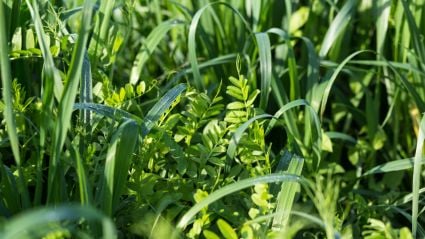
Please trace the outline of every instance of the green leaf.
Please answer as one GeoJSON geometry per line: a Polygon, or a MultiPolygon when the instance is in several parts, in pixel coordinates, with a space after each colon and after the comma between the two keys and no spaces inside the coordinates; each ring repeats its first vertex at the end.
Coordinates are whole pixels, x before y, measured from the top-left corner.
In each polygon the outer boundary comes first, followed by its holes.
{"type": "Polygon", "coordinates": [[[218,219],[217,221],[217,225],[224,238],[229,239],[238,239],[238,237],[236,233],[232,227],[224,220],[222,219],[218,219]]]}
{"type": "Polygon", "coordinates": [[[208,239],[220,239],[220,237],[218,235],[211,231],[207,230],[203,230],[203,232],[202,232],[205,238],[208,239]]]}

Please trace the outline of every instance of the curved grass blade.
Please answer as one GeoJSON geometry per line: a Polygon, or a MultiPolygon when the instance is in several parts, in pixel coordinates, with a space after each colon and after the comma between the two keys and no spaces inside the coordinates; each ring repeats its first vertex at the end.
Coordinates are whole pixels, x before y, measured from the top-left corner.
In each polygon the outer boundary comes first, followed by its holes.
{"type": "MultiPolygon", "coordinates": [[[[315,110],[309,104],[306,100],[301,99],[293,101],[288,103],[279,109],[275,114],[269,123],[266,129],[266,133],[267,135],[274,126],[279,118],[283,115],[285,115],[288,110],[298,106],[305,106],[308,111],[310,112],[309,117],[311,117],[313,123],[316,130],[316,139],[313,143],[313,147],[312,148],[317,160],[316,167],[318,167],[320,163],[321,159],[321,154],[322,134],[320,121],[318,116],[315,110]]],[[[299,145],[303,145],[303,142],[299,142],[300,138],[295,138],[295,139],[299,145]]],[[[310,128],[306,135],[312,135],[312,131],[310,128]]],[[[287,117],[284,118],[289,125],[287,117]]],[[[287,130],[291,133],[289,126],[287,130]]],[[[310,139],[313,141],[313,138],[310,139]]]]}
{"type": "Polygon", "coordinates": [[[329,27],[323,40],[321,48],[319,54],[320,57],[323,58],[325,57],[338,37],[345,29],[351,20],[353,10],[357,3],[357,0],[348,0],[339,12],[329,27]]]}
{"type": "Polygon", "coordinates": [[[376,4],[377,6],[377,10],[379,14],[377,17],[376,24],[376,43],[377,47],[376,49],[379,54],[383,54],[384,52],[384,45],[388,29],[390,15],[391,5],[391,0],[378,0],[376,4]]]}
{"type": "Polygon", "coordinates": [[[272,68],[271,51],[270,40],[267,33],[256,33],[255,35],[259,52],[260,64],[261,79],[261,83],[260,108],[266,111],[268,104],[268,100],[270,92],[271,86],[270,88],[272,77],[272,68]]]}
{"type": "Polygon", "coordinates": [[[283,38],[285,41],[288,53],[287,54],[287,59],[289,72],[290,82],[290,92],[289,97],[290,101],[298,99],[300,95],[300,89],[298,77],[297,62],[296,64],[295,56],[292,45],[290,40],[291,38],[289,34],[281,29],[276,28],[272,28],[267,31],[269,33],[273,33],[283,38]]]}
{"type": "Polygon", "coordinates": [[[196,53],[196,39],[195,41],[196,34],[196,30],[200,21],[200,19],[205,10],[215,5],[223,5],[230,9],[242,20],[248,31],[252,34],[252,32],[247,21],[245,20],[243,16],[239,11],[229,4],[225,2],[214,2],[208,4],[197,11],[192,20],[189,28],[188,41],[188,57],[191,67],[194,79],[194,84],[197,89],[204,89],[205,87],[203,82],[201,78],[199,66],[196,53]]]}
{"type": "Polygon", "coordinates": [[[92,197],[90,191],[89,183],[87,179],[87,176],[83,161],[82,160],[77,150],[73,147],[70,149],[72,158],[74,158],[76,162],[75,163],[76,167],[75,169],[77,173],[80,197],[80,201],[82,205],[89,205],[92,201],[92,197]]]}
{"type": "Polygon", "coordinates": [[[303,183],[302,178],[296,175],[289,174],[285,173],[277,173],[264,176],[261,176],[253,178],[244,179],[226,186],[215,191],[205,198],[200,202],[196,204],[189,210],[184,214],[177,225],[177,229],[180,230],[184,229],[189,223],[192,218],[200,211],[207,206],[223,197],[248,187],[253,186],[260,183],[285,182],[298,182],[303,183]]]}
{"type": "MultiPolygon", "coordinates": [[[[411,157],[413,158],[408,158],[404,159],[396,160],[379,165],[374,167],[363,174],[362,176],[364,176],[381,173],[385,173],[397,171],[400,171],[413,168],[414,166],[414,162],[415,158],[411,157]]],[[[425,158],[420,159],[420,164],[425,164],[425,158]]]]}
{"type": "Polygon", "coordinates": [[[321,145],[321,129],[320,122],[319,118],[317,114],[307,101],[302,99],[292,101],[288,103],[278,110],[273,117],[274,118],[270,121],[266,130],[266,134],[273,128],[279,118],[287,111],[292,108],[300,106],[304,106],[310,109],[310,113],[313,118],[314,125],[316,129],[318,140],[317,144],[321,145]]]}
{"type": "MultiPolygon", "coordinates": [[[[295,198],[296,193],[299,189],[299,185],[294,182],[282,182],[281,189],[278,195],[277,201],[276,212],[275,216],[273,217],[272,230],[279,231],[284,230],[287,226],[289,221],[289,217],[295,198]]],[[[291,161],[288,168],[287,173],[300,176],[302,172],[304,161],[304,159],[298,156],[294,156],[291,161]]]]}
{"type": "Polygon", "coordinates": [[[61,170],[60,163],[60,157],[61,151],[65,142],[66,135],[70,127],[71,117],[75,100],[78,90],[79,81],[81,76],[83,59],[86,51],[85,47],[87,43],[88,39],[92,13],[92,8],[94,4],[93,0],[89,0],[84,2],[83,14],[79,36],[73,53],[69,71],[67,75],[67,81],[59,104],[58,113],[58,117],[54,131],[54,138],[52,146],[52,158],[50,162],[48,178],[48,191],[47,202],[59,201],[63,201],[64,193],[63,176],[58,172],[61,170]]]}
{"type": "Polygon", "coordinates": [[[6,22],[3,6],[3,1],[0,4],[0,68],[2,87],[2,99],[4,102],[4,107],[3,112],[6,123],[6,129],[12,151],[13,156],[15,160],[18,170],[19,179],[18,184],[18,190],[23,200],[23,206],[28,207],[30,203],[28,190],[26,184],[21,166],[22,162],[21,160],[20,149],[19,141],[17,133],[16,121],[14,112],[12,98],[13,100],[12,91],[12,77],[11,73],[10,62],[8,58],[9,53],[6,25],[5,20],[6,22]]]}
{"type": "Polygon", "coordinates": [[[44,68],[43,91],[43,104],[49,106],[51,105],[52,95],[52,90],[57,100],[59,100],[63,92],[63,86],[61,77],[58,70],[55,66],[51,52],[49,47],[47,43],[47,36],[44,31],[41,19],[39,15],[38,7],[38,3],[34,0],[32,5],[29,0],[26,0],[29,9],[32,17],[38,40],[44,61],[44,68]]]}
{"type": "Polygon", "coordinates": [[[142,119],[135,115],[123,110],[105,105],[94,103],[75,103],[73,109],[76,110],[88,110],[112,119],[116,121],[120,121],[126,118],[134,120],[140,124],[142,123],[142,119]]]}
{"type": "Polygon", "coordinates": [[[423,65],[425,62],[425,46],[424,46],[421,32],[420,32],[410,9],[407,1],[400,1],[403,5],[404,13],[409,27],[411,39],[412,39],[413,47],[415,51],[422,63],[423,65]]]}
{"type": "MultiPolygon", "coordinates": [[[[234,63],[236,58],[237,58],[237,54],[233,53],[232,53],[230,54],[229,54],[217,57],[201,63],[198,65],[199,69],[207,68],[207,67],[219,65],[227,63],[234,63]]],[[[170,87],[167,86],[175,84],[181,77],[187,74],[192,73],[192,68],[190,67],[182,70],[175,75],[171,80],[167,82],[166,89],[170,87]]]]}
{"type": "Polygon", "coordinates": [[[349,142],[353,144],[357,144],[357,140],[351,136],[347,134],[339,132],[329,131],[324,133],[331,139],[340,139],[349,142]]]}
{"type": "Polygon", "coordinates": [[[149,111],[146,116],[143,120],[142,129],[142,135],[143,137],[147,135],[154,126],[161,116],[172,104],[180,95],[186,88],[186,84],[179,84],[173,88],[168,91],[149,111]]]}
{"type": "Polygon", "coordinates": [[[21,164],[21,160],[19,147],[19,142],[17,134],[15,116],[13,110],[12,81],[12,77],[11,72],[10,63],[8,58],[9,52],[8,42],[6,38],[6,22],[3,6],[3,4],[0,4],[0,69],[2,85],[2,95],[5,107],[4,112],[4,118],[6,122],[6,130],[8,135],[12,150],[13,155],[18,166],[22,165],[21,164]]]}
{"type": "Polygon", "coordinates": [[[341,62],[333,73],[328,82],[324,90],[323,90],[321,103],[320,110],[320,116],[323,117],[323,116],[328,98],[330,93],[330,91],[338,75],[344,67],[351,59],[360,54],[367,52],[371,52],[373,51],[365,50],[360,50],[362,51],[357,51],[353,53],[346,58],[345,58],[343,62],[341,62]]]}
{"type": "Polygon", "coordinates": [[[420,124],[418,137],[417,142],[413,168],[412,189],[413,196],[412,205],[412,234],[414,238],[416,238],[418,223],[418,219],[419,213],[418,215],[419,203],[419,193],[421,177],[421,168],[424,154],[423,153],[423,149],[425,137],[425,116],[423,116],[420,124]]]}
{"type": "Polygon", "coordinates": [[[132,67],[130,75],[130,84],[136,84],[139,80],[142,69],[152,53],[161,41],[171,29],[182,24],[182,23],[176,20],[169,20],[162,23],[156,27],[152,31],[149,35],[146,40],[142,45],[137,55],[132,67]]]}
{"type": "Polygon", "coordinates": [[[109,145],[106,157],[104,175],[104,180],[102,186],[101,196],[97,199],[101,202],[103,211],[109,216],[111,217],[118,204],[122,193],[126,187],[127,178],[132,156],[138,137],[139,125],[134,121],[129,119],[122,123],[113,136],[109,145]]]}
{"type": "Polygon", "coordinates": [[[88,206],[70,205],[58,206],[54,208],[47,207],[39,209],[33,209],[17,216],[4,223],[4,226],[0,232],[0,237],[4,239],[25,238],[40,238],[35,235],[28,232],[35,232],[41,228],[49,226],[52,222],[59,222],[65,220],[73,220],[78,221],[82,219],[91,220],[96,220],[101,222],[103,229],[103,238],[108,239],[114,239],[117,235],[113,222],[109,219],[93,208],[88,206]]]}

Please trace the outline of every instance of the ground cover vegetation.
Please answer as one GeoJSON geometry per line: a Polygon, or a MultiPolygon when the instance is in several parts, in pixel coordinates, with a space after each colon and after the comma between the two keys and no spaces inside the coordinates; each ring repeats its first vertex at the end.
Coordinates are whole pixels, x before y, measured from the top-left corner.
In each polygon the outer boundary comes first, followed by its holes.
{"type": "Polygon", "coordinates": [[[0,238],[331,238],[425,238],[425,212],[423,157],[425,97],[425,15],[424,0],[331,0],[197,1],[121,0],[89,1],[2,0],[0,4],[0,67],[2,88],[0,138],[0,238]]]}

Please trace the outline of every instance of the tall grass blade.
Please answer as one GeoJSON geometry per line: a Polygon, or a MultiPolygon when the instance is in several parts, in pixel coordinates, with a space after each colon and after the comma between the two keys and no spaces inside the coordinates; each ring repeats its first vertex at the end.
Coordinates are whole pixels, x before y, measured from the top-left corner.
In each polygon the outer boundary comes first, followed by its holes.
{"type": "Polygon", "coordinates": [[[32,17],[38,40],[44,61],[44,68],[43,91],[43,103],[47,106],[51,107],[52,95],[52,90],[55,97],[58,101],[63,93],[63,88],[64,88],[61,77],[58,70],[55,66],[52,55],[50,51],[50,47],[48,44],[47,36],[44,31],[41,18],[40,18],[37,1],[33,0],[31,5],[30,0],[26,0],[29,9],[32,17]]]}
{"type": "Polygon", "coordinates": [[[197,89],[205,89],[205,85],[201,78],[200,72],[199,65],[196,52],[196,30],[200,22],[200,19],[205,10],[215,5],[221,5],[225,6],[234,12],[243,22],[248,31],[252,34],[252,32],[247,21],[246,21],[241,13],[235,8],[229,4],[225,2],[213,2],[203,7],[197,11],[192,20],[189,28],[188,41],[188,56],[189,62],[191,66],[193,76],[194,84],[197,89]]]}
{"type": "Polygon", "coordinates": [[[338,75],[347,63],[356,56],[363,53],[368,52],[372,52],[367,50],[363,50],[361,51],[357,51],[353,53],[346,58],[345,58],[343,62],[340,63],[333,73],[328,82],[322,93],[318,92],[318,95],[322,95],[321,102],[320,112],[320,116],[323,117],[323,116],[325,109],[329,96],[331,89],[338,75]]]}
{"type": "Polygon", "coordinates": [[[111,17],[112,11],[115,1],[113,0],[106,0],[100,1],[99,12],[98,19],[97,19],[93,33],[94,36],[91,42],[89,47],[93,62],[93,66],[97,66],[98,58],[103,50],[106,46],[108,41],[108,34],[111,17]]]}
{"type": "Polygon", "coordinates": [[[170,30],[177,26],[181,25],[181,22],[174,20],[170,20],[163,22],[152,30],[152,31],[149,35],[146,40],[142,45],[138,53],[131,69],[130,78],[130,83],[135,85],[139,81],[141,73],[145,64],[160,42],[166,35],[170,30]]]}
{"type": "Polygon", "coordinates": [[[296,64],[295,56],[291,41],[291,37],[288,32],[284,31],[281,29],[276,28],[272,28],[267,31],[269,33],[273,33],[283,38],[285,41],[287,52],[287,61],[289,73],[290,85],[289,100],[293,101],[294,100],[298,99],[300,95],[300,89],[298,76],[297,63],[296,64]]]}
{"type": "Polygon", "coordinates": [[[64,188],[63,175],[60,174],[61,167],[60,166],[60,161],[62,148],[65,142],[66,135],[71,125],[71,116],[75,100],[78,90],[79,81],[81,76],[83,59],[86,49],[92,14],[92,8],[95,3],[91,0],[85,1],[82,13],[83,15],[81,22],[81,26],[77,42],[73,53],[69,71],[67,75],[67,81],[59,105],[58,116],[54,131],[55,132],[54,139],[52,146],[52,157],[50,162],[48,180],[48,196],[47,198],[48,202],[55,202],[62,201],[64,188]]]}
{"type": "Polygon", "coordinates": [[[167,92],[149,111],[146,116],[143,120],[142,129],[142,135],[143,137],[147,135],[154,126],[163,113],[168,109],[171,105],[180,95],[186,88],[185,84],[179,84],[167,92]]]}
{"type": "Polygon", "coordinates": [[[320,48],[319,55],[322,59],[323,58],[327,55],[332,46],[337,39],[340,34],[345,30],[346,26],[350,23],[352,15],[353,10],[357,3],[357,0],[348,0],[344,5],[332,22],[327,31],[322,43],[321,50],[320,48]]]}
{"type": "Polygon", "coordinates": [[[419,193],[421,177],[421,172],[422,172],[421,168],[424,154],[423,153],[423,148],[425,137],[425,116],[423,116],[420,125],[419,129],[419,133],[417,141],[416,150],[414,160],[412,187],[413,198],[412,203],[412,234],[415,239],[417,234],[418,220],[419,198],[419,193]]]}
{"type": "Polygon", "coordinates": [[[118,204],[122,193],[126,188],[127,177],[130,166],[132,155],[133,154],[138,137],[138,126],[136,122],[132,120],[126,120],[117,130],[114,134],[109,145],[105,163],[104,178],[101,195],[97,200],[101,202],[103,211],[109,216],[111,217],[118,204]]]}
{"type": "Polygon", "coordinates": [[[14,112],[12,98],[13,100],[12,91],[12,78],[10,64],[8,56],[9,54],[9,50],[7,36],[6,21],[3,6],[3,2],[0,2],[0,68],[2,87],[2,98],[4,102],[4,107],[3,112],[6,123],[6,129],[12,151],[18,170],[19,181],[18,182],[18,190],[22,198],[23,208],[28,207],[30,203],[28,189],[27,191],[25,180],[21,166],[22,162],[21,160],[19,138],[18,140],[16,121],[14,112]]]}
{"type": "Polygon", "coordinates": [[[261,88],[260,103],[259,107],[263,109],[263,110],[267,110],[269,96],[271,88],[272,73],[272,69],[271,50],[270,41],[267,33],[256,33],[255,35],[259,52],[260,67],[261,77],[261,88]]]}
{"type": "MultiPolygon", "coordinates": [[[[289,217],[296,194],[299,189],[299,184],[292,182],[282,182],[281,190],[278,195],[277,202],[276,211],[276,215],[273,217],[272,230],[279,231],[284,231],[289,221],[289,217]]],[[[300,176],[302,172],[303,167],[304,159],[298,156],[294,156],[291,161],[288,168],[287,173],[300,176]]]]}
{"type": "Polygon", "coordinates": [[[89,183],[87,179],[87,175],[86,170],[84,166],[84,164],[77,150],[73,147],[72,149],[71,147],[71,154],[72,158],[74,158],[76,162],[75,163],[76,167],[75,169],[77,173],[80,197],[80,201],[82,205],[89,205],[92,201],[92,197],[91,195],[89,183]]]}
{"type": "MultiPolygon", "coordinates": [[[[404,13],[409,27],[411,39],[412,39],[413,47],[416,53],[421,61],[422,62],[420,63],[425,64],[425,47],[423,43],[422,34],[420,33],[417,25],[410,9],[407,1],[403,0],[401,2],[403,5],[404,13]]],[[[422,68],[425,68],[423,64],[422,68]]]]}

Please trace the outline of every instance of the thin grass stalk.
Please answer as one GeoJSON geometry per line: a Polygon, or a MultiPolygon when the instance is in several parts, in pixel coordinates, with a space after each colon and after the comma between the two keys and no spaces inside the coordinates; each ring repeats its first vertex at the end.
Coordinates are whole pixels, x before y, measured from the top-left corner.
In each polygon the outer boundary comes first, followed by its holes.
{"type": "MultiPolygon", "coordinates": [[[[278,196],[276,210],[276,215],[273,217],[272,230],[279,231],[284,231],[287,226],[289,221],[289,217],[294,201],[296,193],[299,189],[298,183],[290,182],[283,182],[278,196]]],[[[287,173],[296,175],[300,176],[302,172],[303,167],[304,159],[298,156],[292,157],[292,159],[288,168],[287,173]]]]}
{"type": "Polygon", "coordinates": [[[20,147],[16,127],[16,122],[13,108],[12,83],[12,79],[10,66],[10,62],[8,57],[9,53],[9,50],[6,32],[7,32],[4,13],[3,5],[1,1],[0,6],[0,64],[2,87],[3,87],[2,94],[3,99],[4,103],[4,118],[6,122],[6,128],[12,150],[13,155],[17,166],[18,172],[18,190],[21,196],[23,209],[30,206],[29,194],[21,165],[22,164],[20,152],[20,147]]]}
{"type": "Polygon", "coordinates": [[[418,225],[419,193],[421,177],[421,172],[423,153],[423,148],[425,137],[425,116],[423,116],[420,125],[419,132],[414,160],[412,187],[413,198],[412,203],[412,234],[414,238],[416,238],[418,225]]]}
{"type": "Polygon", "coordinates": [[[88,38],[92,13],[94,2],[90,0],[89,1],[85,1],[83,9],[83,17],[81,23],[81,27],[78,39],[73,54],[70,67],[67,77],[67,82],[59,105],[58,114],[58,118],[56,123],[54,133],[55,131],[54,140],[52,146],[52,157],[50,162],[48,180],[48,191],[47,202],[58,202],[64,199],[64,190],[65,188],[63,175],[61,173],[62,169],[60,165],[61,152],[65,141],[66,135],[70,127],[71,119],[71,115],[73,110],[73,106],[77,93],[82,67],[83,60],[86,49],[85,48],[88,38]]]}

